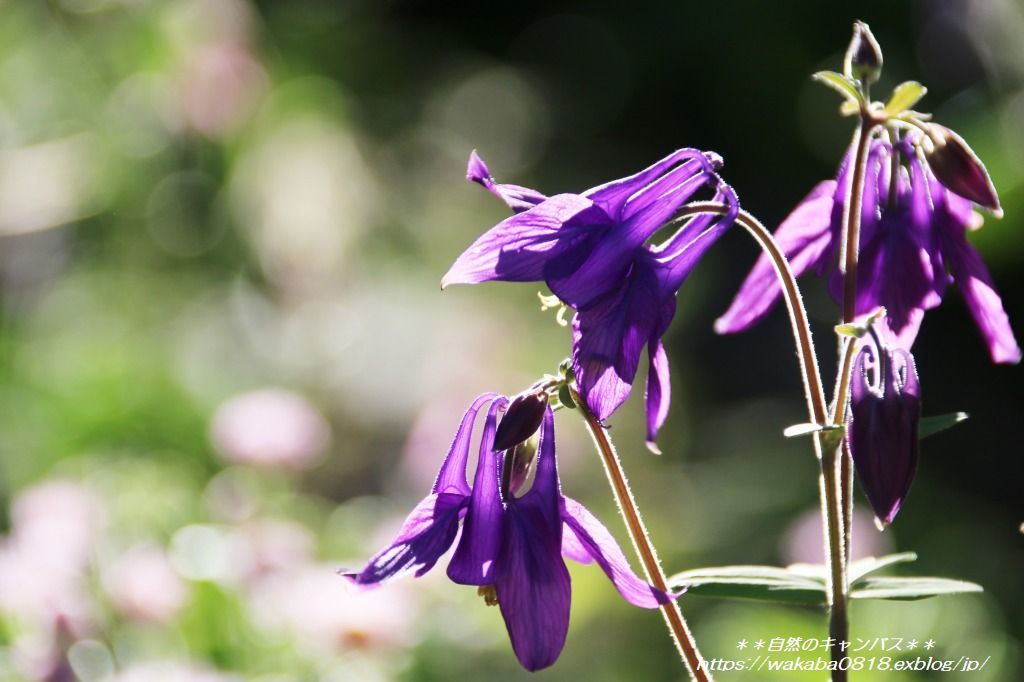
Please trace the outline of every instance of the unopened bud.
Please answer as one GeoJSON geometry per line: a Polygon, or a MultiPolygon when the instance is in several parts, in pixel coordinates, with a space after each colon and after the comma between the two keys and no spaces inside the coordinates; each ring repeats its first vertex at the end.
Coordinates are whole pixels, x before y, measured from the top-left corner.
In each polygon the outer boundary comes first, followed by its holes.
{"type": "Polygon", "coordinates": [[[949,190],[992,212],[996,217],[1001,217],[1002,211],[996,190],[983,163],[965,141],[949,128],[936,124],[929,124],[929,137],[933,144],[931,150],[926,151],[926,157],[934,175],[949,190]]]}
{"type": "Polygon", "coordinates": [[[871,32],[867,24],[861,21],[855,21],[853,28],[853,35],[845,55],[844,66],[844,74],[851,78],[872,83],[878,80],[882,69],[883,59],[881,48],[871,32]]]}
{"type": "Polygon", "coordinates": [[[494,445],[494,450],[506,450],[530,438],[540,427],[548,402],[548,394],[541,392],[531,392],[517,395],[511,400],[505,413],[496,430],[494,445]]]}

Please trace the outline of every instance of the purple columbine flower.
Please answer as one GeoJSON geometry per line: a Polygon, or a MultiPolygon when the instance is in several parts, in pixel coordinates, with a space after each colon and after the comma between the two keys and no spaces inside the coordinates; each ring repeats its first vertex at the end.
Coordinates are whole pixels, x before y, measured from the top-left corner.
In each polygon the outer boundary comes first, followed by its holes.
{"type": "Polygon", "coordinates": [[[370,560],[361,571],[342,574],[358,585],[372,586],[411,570],[418,577],[429,571],[456,540],[460,523],[463,529],[447,571],[449,578],[459,584],[477,586],[489,604],[498,603],[516,655],[526,669],[534,671],[552,665],[563,648],[568,628],[571,592],[570,577],[562,555],[583,563],[597,562],[626,601],[638,606],[654,609],[671,597],[642,580],[631,570],[625,556],[607,529],[583,505],[561,494],[555,454],[554,420],[551,408],[546,408],[541,426],[534,481],[524,493],[521,481],[502,484],[506,454],[493,448],[499,411],[506,408],[508,400],[490,392],[477,398],[465,414],[431,492],[409,515],[395,540],[370,560]],[[474,423],[480,410],[490,402],[480,443],[479,457],[472,487],[467,480],[467,466],[474,423]]]}
{"type": "Polygon", "coordinates": [[[850,417],[847,427],[847,437],[859,480],[874,511],[878,523],[882,528],[892,522],[908,492],[916,472],[919,447],[918,428],[921,411],[920,386],[913,357],[907,350],[884,343],[875,335],[874,346],[866,342],[857,355],[852,376],[850,417]]]}
{"type": "Polygon", "coordinates": [[[579,194],[563,194],[547,197],[531,189],[494,182],[485,163],[473,152],[466,176],[504,200],[515,213],[481,236],[456,261],[442,280],[442,285],[491,281],[544,282],[561,301],[577,310],[573,322],[573,367],[579,390],[590,410],[603,421],[628,398],[644,346],[648,348],[649,366],[646,395],[647,439],[651,447],[667,415],[670,399],[668,360],[661,340],[675,312],[675,294],[702,255],[733,222],[740,208],[734,193],[715,173],[721,157],[693,149],[680,149],[635,175],[601,185],[579,194]],[[691,219],[660,245],[647,243],[701,188],[714,187],[716,201],[728,204],[730,212],[723,216],[702,215],[691,219]]]}
{"type": "MultiPolygon", "coordinates": [[[[1015,363],[1021,360],[1021,352],[992,279],[978,252],[967,241],[967,231],[980,225],[969,200],[955,193],[957,186],[945,187],[914,148],[921,138],[913,134],[905,136],[895,148],[907,164],[892,178],[892,146],[879,138],[872,141],[868,156],[861,223],[861,239],[855,313],[862,316],[882,305],[888,311],[886,322],[898,346],[909,348],[916,337],[925,311],[940,304],[949,281],[957,284],[995,362],[1015,363]]],[[[851,161],[848,153],[836,179],[820,182],[775,231],[775,236],[797,275],[813,269],[821,276],[831,271],[830,290],[837,301],[841,299],[841,278],[836,266],[851,161]]],[[[728,310],[716,323],[718,333],[739,332],[760,321],[780,299],[780,289],[769,259],[761,255],[728,310]]],[[[998,202],[986,201],[986,206],[998,212],[998,202]]]]}

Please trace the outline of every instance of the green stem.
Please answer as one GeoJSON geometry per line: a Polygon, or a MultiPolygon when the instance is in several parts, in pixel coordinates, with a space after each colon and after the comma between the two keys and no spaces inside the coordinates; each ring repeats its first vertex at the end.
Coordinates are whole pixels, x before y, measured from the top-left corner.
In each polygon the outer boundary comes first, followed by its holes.
{"type": "MultiPolygon", "coordinates": [[[[648,581],[663,592],[668,592],[667,580],[640,514],[637,504],[631,492],[620,460],[605,428],[589,409],[576,390],[572,389],[573,396],[598,449],[610,484],[634,546],[640,558],[648,581]]],[[[695,640],[675,599],[661,606],[661,610],[676,646],[692,680],[699,682],[713,682],[710,674],[705,668],[695,640]]]]}
{"type": "MultiPolygon", "coordinates": [[[[823,461],[823,483],[826,488],[824,509],[826,545],[829,549],[830,575],[830,636],[837,642],[848,641],[849,633],[847,608],[848,584],[846,569],[848,564],[852,532],[852,485],[853,469],[848,448],[843,438],[823,461]]],[[[854,133],[853,145],[855,149],[854,165],[846,195],[839,264],[843,282],[842,319],[844,323],[851,323],[856,316],[857,272],[864,187],[868,153],[872,134],[877,122],[868,113],[862,113],[861,123],[854,133]]],[[[833,415],[835,419],[844,418],[850,379],[849,375],[854,343],[850,341],[839,370],[833,415]]],[[[848,678],[845,670],[837,670],[833,676],[833,682],[845,682],[848,678]]],[[[842,659],[843,653],[833,648],[832,660],[842,659]]]]}
{"type": "MultiPolygon", "coordinates": [[[[831,650],[832,660],[838,663],[845,656],[837,642],[847,640],[847,594],[846,559],[848,538],[844,498],[843,466],[837,466],[840,456],[840,446],[826,447],[820,433],[813,438],[815,453],[820,465],[819,488],[823,521],[824,542],[829,563],[829,589],[830,635],[837,643],[831,650]]],[[[790,265],[769,231],[756,218],[742,210],[735,221],[754,238],[769,257],[776,271],[787,307],[800,361],[805,394],[812,423],[824,426],[835,421],[830,420],[809,324],[798,287],[790,265]]],[[[704,213],[724,214],[728,207],[713,203],[692,204],[682,213],[682,217],[704,213]]],[[[837,669],[833,677],[834,682],[846,682],[846,671],[837,669]]],[[[864,153],[858,153],[861,169],[860,176],[862,185],[864,153]]]]}

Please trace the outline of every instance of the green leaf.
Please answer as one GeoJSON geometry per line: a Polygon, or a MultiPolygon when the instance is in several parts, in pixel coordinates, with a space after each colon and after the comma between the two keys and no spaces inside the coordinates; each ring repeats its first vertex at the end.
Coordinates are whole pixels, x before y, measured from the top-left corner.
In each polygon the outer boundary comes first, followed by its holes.
{"type": "Polygon", "coordinates": [[[568,384],[563,384],[558,391],[558,399],[563,406],[569,409],[576,409],[576,402],[572,399],[568,384]]]}
{"type": "Polygon", "coordinates": [[[843,96],[849,101],[855,103],[859,106],[862,101],[862,97],[856,82],[839,73],[831,71],[821,71],[813,74],[812,79],[825,85],[833,89],[843,96]]]}
{"type": "Polygon", "coordinates": [[[918,432],[918,436],[919,440],[952,427],[959,423],[968,419],[969,415],[964,412],[957,412],[941,415],[921,418],[919,423],[918,432]]]}
{"type": "Polygon", "coordinates": [[[826,603],[825,583],[810,576],[801,575],[783,568],[759,565],[739,565],[696,569],[676,574],[669,579],[669,586],[674,589],[686,588],[688,593],[707,596],[772,601],[816,605],[826,603]]]}
{"type": "Polygon", "coordinates": [[[847,570],[848,576],[848,580],[852,587],[856,587],[856,583],[864,577],[881,569],[899,563],[911,562],[917,559],[916,553],[912,552],[906,552],[902,553],[892,554],[879,557],[867,557],[851,562],[847,570]]]}
{"type": "Polygon", "coordinates": [[[867,577],[849,593],[852,599],[864,599],[918,600],[935,596],[950,594],[977,593],[983,591],[982,587],[974,583],[959,580],[931,577],[867,577]]]}
{"type": "Polygon", "coordinates": [[[914,106],[927,92],[927,88],[921,84],[915,81],[907,81],[897,86],[893,91],[884,109],[885,113],[891,116],[895,116],[914,106]]]}

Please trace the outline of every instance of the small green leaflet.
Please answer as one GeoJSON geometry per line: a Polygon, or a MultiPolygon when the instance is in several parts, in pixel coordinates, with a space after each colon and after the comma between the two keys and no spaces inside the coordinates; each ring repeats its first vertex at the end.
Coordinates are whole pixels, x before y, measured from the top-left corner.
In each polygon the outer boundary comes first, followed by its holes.
{"type": "Polygon", "coordinates": [[[907,81],[897,86],[893,91],[884,109],[885,113],[891,116],[895,116],[914,106],[927,92],[927,88],[921,84],[915,81],[907,81]]]}
{"type": "Polygon", "coordinates": [[[919,440],[952,427],[959,423],[968,419],[969,415],[964,412],[956,412],[947,414],[921,418],[919,423],[918,432],[918,438],[919,440]]]}

